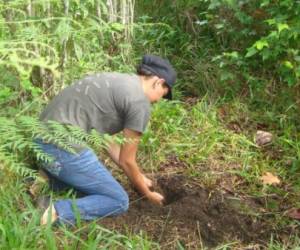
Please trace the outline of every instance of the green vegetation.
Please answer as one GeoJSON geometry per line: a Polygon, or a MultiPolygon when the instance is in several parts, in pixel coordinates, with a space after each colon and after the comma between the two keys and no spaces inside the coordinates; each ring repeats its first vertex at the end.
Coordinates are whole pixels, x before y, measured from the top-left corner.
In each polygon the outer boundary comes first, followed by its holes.
{"type": "MultiPolygon", "coordinates": [[[[299,222],[282,215],[287,209],[300,206],[300,141],[299,132],[300,30],[300,5],[298,1],[290,0],[239,1],[235,0],[121,1],[106,1],[98,0],[84,1],[54,0],[33,1],[14,0],[0,2],[0,201],[0,249],[160,249],[159,245],[144,235],[122,235],[101,227],[99,221],[79,224],[77,228],[39,227],[40,212],[33,205],[26,180],[30,176],[37,176],[34,158],[47,159],[36,147],[32,140],[39,136],[55,140],[66,149],[70,141],[81,143],[84,139],[95,146],[103,145],[103,140],[96,134],[86,135],[75,129],[66,133],[66,127],[53,124],[53,134],[46,133],[44,127],[36,119],[44,104],[63,88],[77,78],[90,72],[113,71],[131,72],[143,53],[152,53],[167,56],[178,71],[178,82],[173,103],[164,101],[154,106],[151,122],[142,139],[140,161],[146,172],[156,172],[160,166],[170,155],[174,155],[187,166],[183,173],[195,178],[205,186],[220,189],[223,180],[230,180],[230,189],[233,193],[264,199],[265,212],[270,215],[268,222],[275,229],[292,228],[289,239],[279,241],[275,234],[270,240],[266,249],[299,249],[299,222]],[[273,133],[273,141],[265,146],[258,146],[255,142],[256,130],[264,130],[273,133]],[[260,178],[267,171],[279,177],[281,184],[276,186],[264,185],[260,178]]],[[[225,243],[216,249],[230,249],[237,246],[234,242],[225,243]]],[[[50,193],[45,184],[41,192],[50,193]]],[[[185,249],[179,241],[177,249],[185,249]]]]}

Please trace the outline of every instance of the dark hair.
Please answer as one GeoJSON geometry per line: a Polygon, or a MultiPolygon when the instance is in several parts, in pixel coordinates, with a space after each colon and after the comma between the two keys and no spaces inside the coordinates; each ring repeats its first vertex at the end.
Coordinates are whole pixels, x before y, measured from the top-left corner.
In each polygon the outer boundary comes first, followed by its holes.
{"type": "Polygon", "coordinates": [[[136,69],[137,74],[142,76],[146,76],[150,77],[155,75],[150,71],[144,68],[143,65],[138,65],[136,69]]]}

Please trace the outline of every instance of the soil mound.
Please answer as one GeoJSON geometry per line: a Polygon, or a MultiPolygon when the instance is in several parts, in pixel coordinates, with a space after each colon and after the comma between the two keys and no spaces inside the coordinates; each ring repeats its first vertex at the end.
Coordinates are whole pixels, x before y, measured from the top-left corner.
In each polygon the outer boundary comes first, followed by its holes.
{"type": "Polygon", "coordinates": [[[173,176],[163,176],[157,178],[157,188],[165,195],[165,207],[159,207],[151,204],[145,199],[134,201],[138,198],[137,194],[130,194],[132,203],[127,213],[117,218],[104,218],[100,223],[108,228],[123,232],[128,232],[137,234],[141,231],[145,232],[150,239],[160,243],[163,249],[174,249],[179,244],[183,246],[187,249],[199,249],[203,247],[211,248],[227,241],[238,241],[242,243],[261,243],[270,236],[270,232],[265,224],[256,217],[249,216],[249,209],[255,209],[234,197],[220,193],[220,192],[203,188],[181,175],[175,175],[173,176]]]}

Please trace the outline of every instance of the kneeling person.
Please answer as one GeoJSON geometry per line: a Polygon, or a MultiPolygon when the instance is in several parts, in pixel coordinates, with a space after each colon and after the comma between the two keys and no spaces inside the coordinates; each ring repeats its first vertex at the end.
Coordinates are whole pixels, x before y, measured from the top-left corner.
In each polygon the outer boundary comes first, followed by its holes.
{"type": "MultiPolygon", "coordinates": [[[[103,134],[107,133],[112,135],[122,131],[126,142],[120,146],[116,144],[110,145],[109,153],[114,162],[121,167],[135,187],[153,203],[161,205],[164,198],[161,194],[150,190],[152,183],[141,171],[136,161],[136,156],[140,138],[145,129],[150,117],[150,104],[158,101],[162,98],[172,99],[171,89],[176,79],[176,73],[169,61],[153,55],[145,55],[137,69],[137,74],[109,73],[101,73],[87,76],[61,91],[47,106],[39,118],[44,122],[51,121],[77,126],[88,132],[94,129],[103,134]]],[[[57,201],[46,210],[41,220],[41,224],[47,224],[48,212],[52,210],[51,221],[74,224],[75,220],[75,212],[73,206],[73,202],[82,219],[87,220],[92,220],[99,217],[118,215],[126,211],[129,205],[128,195],[123,188],[114,178],[90,148],[74,148],[79,154],[73,154],[62,149],[53,144],[39,140],[38,143],[42,150],[53,157],[54,161],[49,164],[41,164],[49,176],[62,184],[68,185],[85,194],[85,196],[74,201],[67,199],[57,201]]]]}

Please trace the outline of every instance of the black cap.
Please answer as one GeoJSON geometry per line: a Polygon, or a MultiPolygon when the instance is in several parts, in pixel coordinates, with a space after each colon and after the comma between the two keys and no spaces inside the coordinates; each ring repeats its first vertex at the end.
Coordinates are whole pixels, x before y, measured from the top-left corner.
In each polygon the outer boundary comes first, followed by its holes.
{"type": "Polygon", "coordinates": [[[158,56],[152,55],[144,55],[142,59],[142,63],[141,63],[140,67],[149,71],[155,75],[165,80],[165,82],[169,88],[169,92],[168,93],[164,98],[172,100],[172,94],[171,90],[176,80],[176,72],[170,63],[167,59],[164,59],[158,56]]]}

